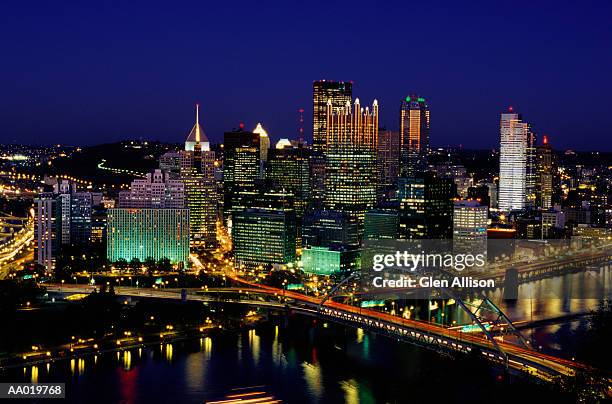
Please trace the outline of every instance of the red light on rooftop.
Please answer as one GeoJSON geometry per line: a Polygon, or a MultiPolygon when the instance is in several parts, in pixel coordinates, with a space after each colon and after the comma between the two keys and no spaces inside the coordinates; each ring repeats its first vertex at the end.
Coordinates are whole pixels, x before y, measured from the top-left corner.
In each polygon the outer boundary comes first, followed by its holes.
{"type": "Polygon", "coordinates": [[[509,112],[513,112],[513,107],[511,106],[509,106],[508,109],[509,112]]]}
{"type": "Polygon", "coordinates": [[[239,128],[242,129],[244,129],[245,125],[243,122],[240,122],[239,124],[239,128]]]}
{"type": "Polygon", "coordinates": [[[544,145],[548,144],[548,137],[549,136],[545,135],[543,137],[543,143],[544,145]]]}

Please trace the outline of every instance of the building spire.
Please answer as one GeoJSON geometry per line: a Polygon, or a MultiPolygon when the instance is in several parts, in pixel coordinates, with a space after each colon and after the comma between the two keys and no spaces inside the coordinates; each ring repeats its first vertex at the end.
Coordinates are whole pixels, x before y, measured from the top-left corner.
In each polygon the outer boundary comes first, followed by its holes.
{"type": "Polygon", "coordinates": [[[200,142],[200,134],[199,115],[199,105],[200,104],[196,103],[196,116],[195,131],[196,129],[195,138],[195,142],[198,143],[200,142]]]}
{"type": "Polygon", "coordinates": [[[197,102],[195,105],[195,123],[189,134],[185,143],[185,151],[193,151],[196,144],[200,144],[202,150],[209,151],[209,143],[207,138],[200,124],[199,119],[199,105],[197,102]]]}

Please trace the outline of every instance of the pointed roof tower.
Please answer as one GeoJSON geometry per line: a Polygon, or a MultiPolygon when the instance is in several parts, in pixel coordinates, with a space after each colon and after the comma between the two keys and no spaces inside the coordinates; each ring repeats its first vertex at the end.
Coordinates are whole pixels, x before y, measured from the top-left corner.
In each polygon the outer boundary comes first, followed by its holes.
{"type": "Polygon", "coordinates": [[[199,122],[199,104],[196,104],[196,109],[195,124],[191,130],[185,142],[185,151],[193,151],[195,145],[199,143],[202,151],[209,151],[210,147],[208,139],[201,126],[199,122]]]}

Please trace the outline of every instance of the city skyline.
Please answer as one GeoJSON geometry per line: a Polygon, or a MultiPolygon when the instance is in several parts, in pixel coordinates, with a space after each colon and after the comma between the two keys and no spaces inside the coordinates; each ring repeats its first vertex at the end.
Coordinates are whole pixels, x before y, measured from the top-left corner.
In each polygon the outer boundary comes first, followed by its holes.
{"type": "Polygon", "coordinates": [[[250,402],[267,403],[378,403],[603,402],[612,398],[612,363],[609,350],[612,331],[612,117],[608,111],[612,65],[612,3],[475,2],[245,2],[139,2],[52,3],[36,1],[0,4],[0,319],[0,398],[59,398],[72,403],[250,402]]]}
{"type": "MultiPolygon", "coordinates": [[[[431,110],[431,146],[463,145],[467,148],[494,148],[497,143],[497,114],[511,105],[522,112],[538,134],[548,134],[558,149],[612,150],[608,134],[612,123],[606,111],[607,94],[612,90],[607,76],[612,60],[606,47],[611,34],[603,19],[608,4],[602,4],[600,9],[556,4],[553,11],[542,5],[487,5],[445,9],[421,4],[410,10],[419,41],[410,45],[423,56],[414,64],[401,51],[405,45],[400,17],[408,11],[404,6],[368,7],[368,15],[358,7],[346,12],[346,20],[334,26],[314,7],[306,11],[290,5],[279,7],[240,4],[242,17],[220,6],[176,8],[166,16],[165,9],[151,5],[140,20],[137,16],[143,9],[126,5],[122,19],[104,4],[94,8],[40,6],[39,13],[28,13],[18,5],[5,6],[6,22],[1,30],[5,38],[18,36],[20,45],[6,43],[2,83],[5,92],[0,117],[4,123],[0,138],[3,143],[55,143],[84,145],[137,137],[179,143],[187,130],[192,104],[201,103],[203,123],[212,142],[220,142],[224,132],[236,127],[241,121],[251,128],[261,121],[273,140],[298,137],[299,108],[305,108],[305,137],[311,142],[312,115],[311,92],[312,82],[320,79],[353,81],[353,97],[380,102],[381,125],[397,131],[397,109],[406,94],[418,93],[427,99],[431,110]],[[343,56],[364,43],[371,44],[382,57],[356,61],[343,56]],[[188,29],[190,15],[200,12],[206,21],[188,29]],[[251,33],[244,29],[229,30],[246,22],[257,21],[251,33]],[[184,68],[188,55],[199,68],[184,68]],[[557,114],[572,101],[572,114],[557,114]],[[63,28],[48,34],[50,21],[63,28]],[[515,52],[521,53],[528,62],[516,63],[515,52]],[[363,29],[364,21],[373,22],[373,30],[363,29]],[[574,141],[588,135],[589,143],[574,141]],[[478,29],[490,30],[485,39],[478,29]],[[166,28],[154,28],[151,20],[166,28]]],[[[330,13],[343,11],[338,5],[326,5],[330,13]]]]}

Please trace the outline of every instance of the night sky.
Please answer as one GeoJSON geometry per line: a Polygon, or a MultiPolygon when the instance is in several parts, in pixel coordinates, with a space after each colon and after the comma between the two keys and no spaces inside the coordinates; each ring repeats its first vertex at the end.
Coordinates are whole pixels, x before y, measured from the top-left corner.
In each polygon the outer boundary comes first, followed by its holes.
{"type": "Polygon", "coordinates": [[[431,141],[433,146],[460,145],[473,148],[498,147],[499,113],[511,104],[541,134],[548,134],[554,147],[612,152],[612,2],[472,1],[437,2],[404,0],[400,2],[374,1],[308,2],[226,1],[170,2],[103,1],[79,2],[61,1],[4,1],[0,7],[0,142],[36,143],[93,144],[138,137],[182,143],[193,123],[193,104],[199,102],[205,131],[213,142],[220,141],[224,132],[244,121],[248,129],[261,120],[273,139],[297,136],[299,107],[305,107],[305,134],[311,139],[312,81],[318,79],[354,81],[353,93],[365,105],[377,98],[381,106],[381,124],[396,130],[400,99],[413,92],[428,98],[431,111],[431,141]]]}

